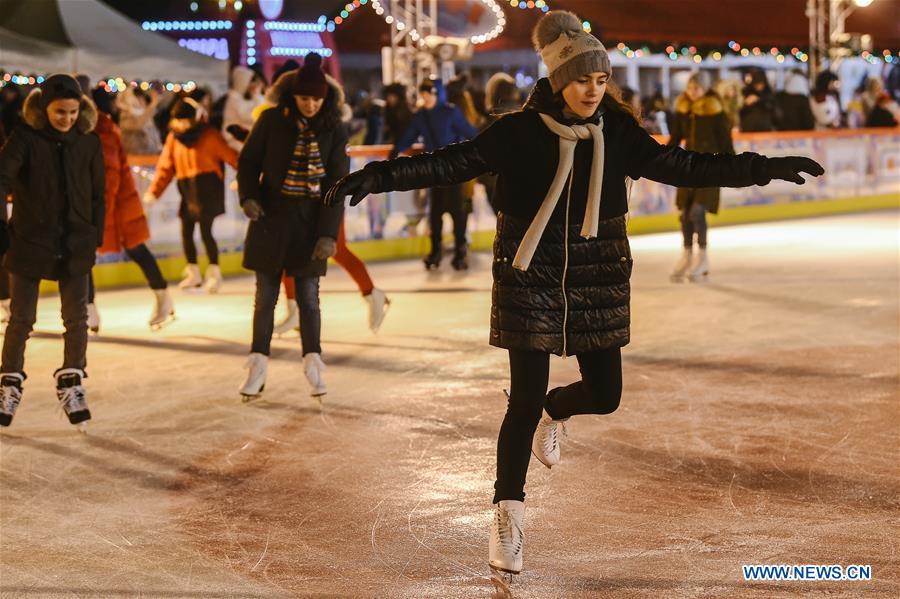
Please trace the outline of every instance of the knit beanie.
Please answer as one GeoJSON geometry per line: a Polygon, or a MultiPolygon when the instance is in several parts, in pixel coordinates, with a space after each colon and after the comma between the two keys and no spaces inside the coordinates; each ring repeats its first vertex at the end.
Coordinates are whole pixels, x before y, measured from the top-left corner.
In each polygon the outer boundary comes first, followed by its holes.
{"type": "Polygon", "coordinates": [[[39,103],[42,110],[46,110],[47,106],[55,100],[64,99],[82,99],[82,90],[77,80],[72,76],[65,74],[55,74],[46,79],[40,86],[41,94],[39,103]]]}
{"type": "Polygon", "coordinates": [[[568,83],[582,76],[595,72],[611,73],[611,65],[606,49],[596,37],[584,31],[581,20],[573,13],[568,11],[551,11],[541,18],[532,33],[532,41],[549,72],[549,79],[553,93],[561,91],[568,83]]]}
{"type": "Polygon", "coordinates": [[[303,66],[297,72],[294,78],[291,90],[292,95],[298,96],[309,96],[319,98],[325,98],[328,90],[328,84],[326,80],[325,75],[321,68],[322,62],[322,57],[316,53],[308,53],[305,58],[303,66]]]}
{"type": "Polygon", "coordinates": [[[175,119],[196,119],[197,115],[200,110],[199,106],[195,101],[187,97],[185,97],[178,100],[173,106],[170,111],[170,118],[175,119]]]}

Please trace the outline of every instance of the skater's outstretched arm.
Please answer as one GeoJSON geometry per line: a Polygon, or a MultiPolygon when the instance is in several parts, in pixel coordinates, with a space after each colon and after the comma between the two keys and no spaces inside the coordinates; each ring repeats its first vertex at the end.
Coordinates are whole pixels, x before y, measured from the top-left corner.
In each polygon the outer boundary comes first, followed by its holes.
{"type": "Polygon", "coordinates": [[[324,201],[328,206],[342,205],[345,196],[351,195],[350,206],[356,206],[367,194],[445,186],[465,182],[491,170],[474,141],[449,145],[433,152],[410,157],[401,157],[390,160],[370,163],[364,168],[341,179],[327,193],[324,201]]]}
{"type": "Polygon", "coordinates": [[[676,146],[665,146],[658,143],[643,129],[635,123],[627,122],[628,130],[625,138],[630,167],[628,174],[634,179],[642,177],[678,187],[742,187],[754,185],[766,185],[773,179],[781,179],[800,184],[806,183],[800,173],[821,176],[825,170],[811,158],[796,156],[770,158],[751,152],[745,152],[738,155],[701,153],[684,150],[676,146]]]}

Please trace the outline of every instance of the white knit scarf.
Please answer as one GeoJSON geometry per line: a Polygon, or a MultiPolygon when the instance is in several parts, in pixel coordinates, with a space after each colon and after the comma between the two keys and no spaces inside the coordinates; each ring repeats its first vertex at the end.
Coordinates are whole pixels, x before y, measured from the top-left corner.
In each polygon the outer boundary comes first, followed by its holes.
{"type": "Polygon", "coordinates": [[[557,205],[565,184],[569,179],[573,168],[575,148],[579,139],[593,139],[593,157],[588,189],[587,203],[581,234],[586,239],[595,238],[598,231],[605,151],[602,115],[598,124],[574,125],[563,125],[547,114],[539,113],[545,125],[559,136],[559,160],[554,178],[538,212],[523,237],[513,262],[513,267],[523,271],[527,270],[546,227],[557,205]]]}

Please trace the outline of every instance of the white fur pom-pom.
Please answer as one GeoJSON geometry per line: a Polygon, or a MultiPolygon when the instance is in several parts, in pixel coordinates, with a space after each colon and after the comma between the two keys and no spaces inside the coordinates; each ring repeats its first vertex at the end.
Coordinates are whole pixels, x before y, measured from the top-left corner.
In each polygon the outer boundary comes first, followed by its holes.
{"type": "Polygon", "coordinates": [[[569,11],[554,10],[549,12],[539,20],[532,33],[532,41],[536,50],[539,51],[548,44],[554,42],[563,32],[572,33],[577,33],[582,31],[582,22],[575,14],[569,11]]]}

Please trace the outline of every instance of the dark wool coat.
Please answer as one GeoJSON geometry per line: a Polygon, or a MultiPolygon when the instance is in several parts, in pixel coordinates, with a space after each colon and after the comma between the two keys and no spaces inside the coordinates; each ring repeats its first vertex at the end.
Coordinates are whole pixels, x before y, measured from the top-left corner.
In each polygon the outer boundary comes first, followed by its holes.
{"type": "MultiPolygon", "coordinates": [[[[9,224],[11,245],[4,259],[4,266],[12,273],[30,278],[58,280],[63,275],[77,276],[89,273],[95,261],[95,251],[103,243],[105,178],[103,157],[100,139],[92,132],[97,122],[97,112],[92,101],[84,95],[77,123],[68,133],[60,134],[49,125],[45,111],[40,106],[41,89],[36,89],[26,99],[23,109],[24,124],[14,130],[0,152],[0,199],[13,194],[13,212],[9,224]]],[[[1,210],[0,218],[6,219],[6,210],[1,210]]]]}
{"type": "MultiPolygon", "coordinates": [[[[251,270],[275,274],[285,271],[295,276],[324,276],[327,269],[327,261],[313,258],[313,251],[318,238],[325,237],[336,239],[343,216],[343,206],[327,207],[321,201],[321,197],[311,200],[286,198],[282,194],[282,187],[293,153],[299,132],[298,123],[299,113],[290,91],[295,71],[289,71],[276,82],[274,91],[280,95],[278,105],[263,112],[251,131],[239,156],[237,177],[241,204],[251,198],[260,203],[266,215],[249,223],[244,250],[243,267],[251,270]]],[[[342,120],[345,93],[333,79],[328,78],[329,91],[320,111],[311,122],[317,140],[326,175],[321,182],[322,196],[339,179],[349,173],[349,157],[346,152],[348,136],[342,120]]]]}
{"type": "MultiPolygon", "coordinates": [[[[668,146],[680,145],[683,140],[686,149],[699,152],[735,154],[731,137],[731,126],[721,101],[714,92],[710,92],[693,102],[684,93],[677,98],[668,146]]],[[[709,212],[717,213],[720,201],[720,190],[717,186],[707,188],[679,188],[676,197],[676,206],[682,211],[695,202],[704,206],[709,212]]]]}
{"type": "Polygon", "coordinates": [[[750,152],[739,155],[701,153],[660,145],[628,115],[605,104],[603,133],[605,144],[604,177],[601,194],[601,218],[597,239],[585,240],[580,236],[593,153],[591,140],[580,140],[576,145],[572,193],[564,189],[550,224],[544,232],[531,265],[526,272],[513,269],[512,262],[519,243],[542,202],[557,169],[560,139],[543,124],[538,112],[545,112],[564,123],[559,97],[552,95],[548,81],[542,78],[523,110],[504,116],[471,141],[452,145],[431,153],[368,164],[367,168],[374,176],[376,192],[456,184],[488,171],[497,173],[496,205],[501,211],[494,248],[493,285],[490,343],[498,347],[570,355],[628,344],[631,258],[624,229],[624,214],[628,211],[625,179],[645,177],[671,185],[689,187],[742,186],[768,183],[764,157],[750,152]]]}

